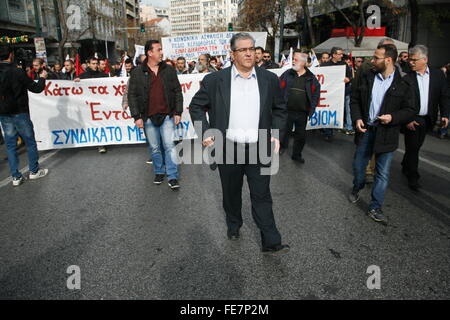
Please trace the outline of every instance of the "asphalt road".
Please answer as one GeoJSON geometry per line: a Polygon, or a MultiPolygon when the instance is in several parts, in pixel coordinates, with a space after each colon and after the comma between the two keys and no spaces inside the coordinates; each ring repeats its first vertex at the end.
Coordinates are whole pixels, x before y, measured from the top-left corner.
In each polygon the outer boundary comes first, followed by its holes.
{"type": "MultiPolygon", "coordinates": [[[[291,252],[278,258],[261,255],[259,231],[252,220],[248,190],[245,184],[243,196],[244,225],[241,231],[242,239],[231,243],[227,238],[218,172],[211,171],[207,165],[181,165],[180,191],[172,192],[166,184],[154,186],[151,165],[144,163],[149,153],[144,145],[109,147],[106,154],[99,154],[95,148],[70,149],[42,153],[42,166],[51,169],[48,177],[13,188],[7,179],[8,174],[4,144],[0,149],[0,287],[0,299],[358,299],[450,299],[450,141],[428,136],[421,155],[425,160],[420,165],[423,189],[419,192],[410,191],[400,171],[401,151],[395,152],[384,210],[390,220],[388,227],[377,224],[365,215],[370,196],[370,188],[365,188],[360,203],[353,205],[346,200],[352,181],[351,163],[354,149],[351,137],[337,133],[333,143],[324,142],[319,132],[310,132],[304,153],[305,165],[294,164],[286,153],[282,156],[280,172],[272,178],[271,186],[276,220],[284,242],[290,244],[291,252]],[[368,277],[367,268],[372,265],[380,266],[382,288],[370,290],[366,284],[368,277]],[[69,290],[66,285],[69,276],[66,272],[70,265],[80,266],[81,290],[69,290]]],[[[26,166],[26,154],[21,150],[21,168],[26,166]]]]}

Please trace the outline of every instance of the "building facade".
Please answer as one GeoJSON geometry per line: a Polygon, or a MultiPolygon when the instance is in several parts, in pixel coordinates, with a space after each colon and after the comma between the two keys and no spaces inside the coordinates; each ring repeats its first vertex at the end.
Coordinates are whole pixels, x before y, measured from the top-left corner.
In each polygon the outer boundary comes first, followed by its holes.
{"type": "Polygon", "coordinates": [[[238,0],[172,0],[170,3],[170,19],[172,27],[172,36],[179,36],[211,32],[219,32],[227,30],[228,23],[237,23],[238,7],[238,0]]]}

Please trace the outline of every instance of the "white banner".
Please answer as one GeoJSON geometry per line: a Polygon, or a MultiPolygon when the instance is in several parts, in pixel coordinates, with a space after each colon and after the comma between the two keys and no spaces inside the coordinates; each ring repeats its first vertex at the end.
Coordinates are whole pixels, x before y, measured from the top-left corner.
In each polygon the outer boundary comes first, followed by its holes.
{"type": "MultiPolygon", "coordinates": [[[[137,128],[129,114],[129,110],[123,111],[121,104],[124,91],[128,78],[112,77],[114,78],[85,79],[78,82],[59,80],[48,80],[44,91],[39,94],[29,93],[30,101],[30,115],[33,122],[37,144],[39,150],[108,145],[144,143],[146,140],[142,129],[137,128]]],[[[321,99],[315,113],[308,122],[308,129],[329,128],[343,128],[344,98],[344,82],[345,68],[341,66],[312,69],[321,84],[321,99]]],[[[201,81],[206,74],[178,75],[182,87],[184,111],[181,122],[177,127],[175,139],[191,139],[196,137],[189,113],[187,109],[195,93],[199,90],[201,81]]],[[[274,69],[273,72],[279,76],[287,69],[274,69]]]]}
{"type": "Polygon", "coordinates": [[[135,45],[135,55],[133,59],[133,63],[135,67],[138,64],[136,63],[139,58],[139,56],[143,54],[145,55],[145,47],[140,45],[135,45]]]}
{"type": "MultiPolygon", "coordinates": [[[[186,58],[189,61],[195,60],[202,54],[209,54],[212,56],[226,56],[230,49],[230,40],[236,32],[221,32],[217,33],[209,33],[193,35],[173,37],[162,37],[162,47],[164,55],[164,59],[168,58],[175,59],[181,56],[186,58]]],[[[266,47],[267,32],[249,32],[256,41],[256,46],[266,47]]]]}

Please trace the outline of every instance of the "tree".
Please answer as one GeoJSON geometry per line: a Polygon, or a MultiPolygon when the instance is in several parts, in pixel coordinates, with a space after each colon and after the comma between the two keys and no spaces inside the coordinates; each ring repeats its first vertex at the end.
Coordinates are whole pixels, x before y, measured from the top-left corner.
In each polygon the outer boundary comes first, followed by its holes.
{"type": "MultiPolygon", "coordinates": [[[[274,51],[275,42],[275,38],[279,30],[281,14],[281,0],[248,0],[244,2],[241,14],[241,21],[240,25],[241,27],[250,31],[255,31],[259,30],[266,31],[268,36],[268,46],[270,50],[274,51]]],[[[294,12],[297,10],[299,3],[295,0],[286,0],[286,8],[285,12],[294,12]]]]}
{"type": "MultiPolygon", "coordinates": [[[[61,33],[62,37],[58,45],[58,53],[60,60],[63,60],[65,56],[64,54],[64,50],[66,43],[71,42],[76,42],[80,40],[88,31],[92,31],[93,34],[95,34],[95,30],[92,24],[90,22],[87,27],[82,30],[81,27],[81,23],[79,29],[72,30],[69,27],[68,22],[71,17],[68,16],[67,9],[71,6],[75,6],[80,8],[86,4],[83,0],[55,0],[56,4],[58,7],[59,19],[61,27],[61,33]]],[[[91,17],[95,15],[94,8],[91,2],[88,10],[91,17]]]]}
{"type": "Polygon", "coordinates": [[[304,16],[307,22],[308,30],[311,41],[311,46],[314,47],[316,43],[316,41],[314,31],[313,29],[311,16],[309,10],[309,1],[307,0],[300,0],[301,2],[301,6],[303,10],[304,16]]]}
{"type": "Polygon", "coordinates": [[[355,47],[360,47],[361,44],[364,37],[365,28],[366,26],[366,22],[363,8],[363,4],[364,0],[357,0],[358,13],[358,19],[354,20],[348,15],[336,4],[336,0],[328,0],[329,4],[336,10],[340,13],[350,26],[352,28],[354,35],[355,47]]]}

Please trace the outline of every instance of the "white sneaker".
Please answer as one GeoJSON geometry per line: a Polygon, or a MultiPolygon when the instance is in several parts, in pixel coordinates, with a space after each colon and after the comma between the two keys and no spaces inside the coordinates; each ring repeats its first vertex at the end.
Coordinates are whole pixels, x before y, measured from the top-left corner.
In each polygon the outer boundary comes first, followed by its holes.
{"type": "Polygon", "coordinates": [[[29,179],[32,180],[38,179],[46,176],[47,175],[49,170],[47,169],[40,169],[35,173],[31,173],[30,171],[29,179]]]}
{"type": "Polygon", "coordinates": [[[106,147],[102,146],[103,147],[99,147],[98,150],[99,153],[106,153],[107,151],[106,147]]]}
{"type": "Polygon", "coordinates": [[[12,184],[15,187],[21,185],[25,180],[26,179],[22,176],[19,178],[17,178],[13,177],[12,184]]]}

